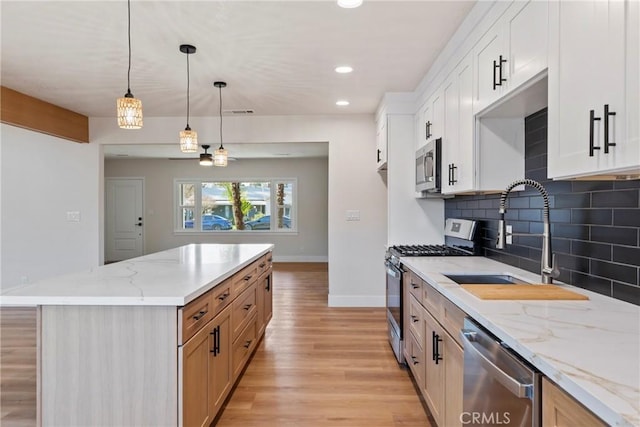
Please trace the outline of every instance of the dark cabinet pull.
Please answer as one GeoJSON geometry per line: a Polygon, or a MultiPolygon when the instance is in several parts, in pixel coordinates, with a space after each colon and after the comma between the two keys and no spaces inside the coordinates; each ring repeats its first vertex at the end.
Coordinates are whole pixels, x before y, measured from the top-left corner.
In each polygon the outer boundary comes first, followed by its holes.
{"type": "Polygon", "coordinates": [[[229,293],[227,292],[217,298],[221,301],[224,301],[228,296],[229,298],[229,293]]]}
{"type": "Polygon", "coordinates": [[[217,357],[218,354],[220,354],[220,325],[216,326],[211,333],[213,337],[213,342],[214,340],[213,347],[210,353],[213,353],[214,357],[217,357]]]}
{"type": "Polygon", "coordinates": [[[418,289],[420,286],[419,285],[412,282],[411,285],[413,289],[418,289]]]}
{"type": "Polygon", "coordinates": [[[204,311],[200,311],[197,315],[193,316],[193,320],[200,320],[203,316],[207,314],[208,310],[202,310],[204,311]]]}
{"type": "Polygon", "coordinates": [[[243,347],[248,349],[250,346],[252,342],[252,340],[247,340],[244,345],[245,346],[243,347]]]}
{"type": "Polygon", "coordinates": [[[503,77],[503,64],[508,61],[500,55],[498,61],[493,60],[493,90],[495,91],[499,85],[501,87],[503,82],[506,82],[506,78],[503,77]],[[496,79],[496,71],[498,71],[498,75],[496,79]]]}
{"type": "Polygon", "coordinates": [[[381,152],[381,150],[379,149],[377,149],[377,162],[379,163],[381,160],[381,156],[380,158],[381,152]]]}
{"type": "Polygon", "coordinates": [[[609,153],[609,147],[617,146],[615,142],[609,142],[609,116],[615,116],[617,112],[613,112],[609,110],[609,105],[605,103],[604,108],[604,152],[605,154],[609,153]]]}
{"type": "Polygon", "coordinates": [[[427,141],[432,135],[431,132],[431,127],[432,123],[429,121],[428,120],[425,124],[425,133],[427,141]]]}
{"type": "Polygon", "coordinates": [[[271,258],[268,258],[267,262],[268,260],[268,262],[272,262],[272,257],[269,257],[271,258]]]}
{"type": "Polygon", "coordinates": [[[254,304],[246,304],[243,308],[243,309],[248,311],[252,306],[254,304]]]}
{"type": "Polygon", "coordinates": [[[260,269],[261,268],[264,268],[266,265],[266,263],[262,262],[264,263],[259,264],[260,269]]]}
{"type": "Polygon", "coordinates": [[[455,171],[457,170],[457,166],[454,166],[456,165],[452,163],[451,166],[451,180],[450,184],[453,185],[457,183],[457,181],[455,178],[455,171]]]}
{"type": "Polygon", "coordinates": [[[594,144],[594,131],[595,121],[599,121],[602,119],[599,117],[595,117],[595,112],[594,110],[590,110],[590,118],[589,141],[589,156],[592,157],[594,156],[594,151],[596,150],[600,150],[600,147],[595,147],[594,144]]]}
{"type": "Polygon", "coordinates": [[[265,286],[265,290],[268,292],[270,292],[271,288],[271,281],[269,276],[266,280],[265,286]]]}
{"type": "Polygon", "coordinates": [[[252,278],[252,275],[249,275],[245,276],[243,280],[248,281],[252,278]]]}
{"type": "Polygon", "coordinates": [[[432,331],[432,358],[435,362],[436,366],[437,365],[439,361],[443,359],[439,351],[439,344],[442,340],[442,338],[438,337],[440,336],[434,332],[436,331],[432,331]]]}
{"type": "Polygon", "coordinates": [[[413,315],[409,316],[411,317],[413,323],[415,323],[419,322],[419,318],[418,320],[417,316],[413,315]]]}
{"type": "Polygon", "coordinates": [[[413,362],[414,365],[417,365],[419,362],[415,356],[411,356],[411,358],[413,362]]]}

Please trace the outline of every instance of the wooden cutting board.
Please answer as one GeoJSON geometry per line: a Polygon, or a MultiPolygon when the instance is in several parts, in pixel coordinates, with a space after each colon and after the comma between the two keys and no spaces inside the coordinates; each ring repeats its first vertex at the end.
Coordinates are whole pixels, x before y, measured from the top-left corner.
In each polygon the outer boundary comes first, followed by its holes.
{"type": "Polygon", "coordinates": [[[563,288],[556,285],[538,284],[465,284],[460,286],[480,299],[489,300],[589,300],[587,296],[563,288]]]}

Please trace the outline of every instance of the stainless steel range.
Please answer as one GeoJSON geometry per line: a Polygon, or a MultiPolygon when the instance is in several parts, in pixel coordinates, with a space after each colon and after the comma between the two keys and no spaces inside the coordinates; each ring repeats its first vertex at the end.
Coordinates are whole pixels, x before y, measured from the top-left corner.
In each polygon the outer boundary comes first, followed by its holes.
{"type": "Polygon", "coordinates": [[[385,258],[386,276],[386,299],[389,341],[399,363],[404,363],[403,350],[403,287],[405,270],[402,265],[401,257],[426,256],[465,256],[476,255],[477,246],[475,243],[476,221],[460,219],[447,219],[445,226],[445,245],[395,245],[388,248],[385,258]]]}

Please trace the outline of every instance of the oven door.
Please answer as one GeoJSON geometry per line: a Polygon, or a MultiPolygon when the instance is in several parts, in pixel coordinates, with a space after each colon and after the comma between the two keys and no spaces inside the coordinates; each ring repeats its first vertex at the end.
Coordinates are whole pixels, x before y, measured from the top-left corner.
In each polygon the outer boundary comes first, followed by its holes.
{"type": "Polygon", "coordinates": [[[404,363],[403,348],[403,343],[402,320],[403,316],[402,291],[402,282],[403,272],[401,267],[393,265],[390,261],[385,261],[386,271],[386,301],[389,341],[399,363],[404,363]]]}

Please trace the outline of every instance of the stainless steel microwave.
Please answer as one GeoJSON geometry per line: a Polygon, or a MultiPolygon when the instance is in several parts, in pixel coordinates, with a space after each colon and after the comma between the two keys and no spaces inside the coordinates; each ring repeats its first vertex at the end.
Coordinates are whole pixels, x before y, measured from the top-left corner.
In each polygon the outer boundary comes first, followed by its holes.
{"type": "Polygon", "coordinates": [[[432,140],[416,152],[415,187],[415,192],[439,192],[441,188],[441,180],[440,176],[441,162],[441,138],[432,140]]]}

